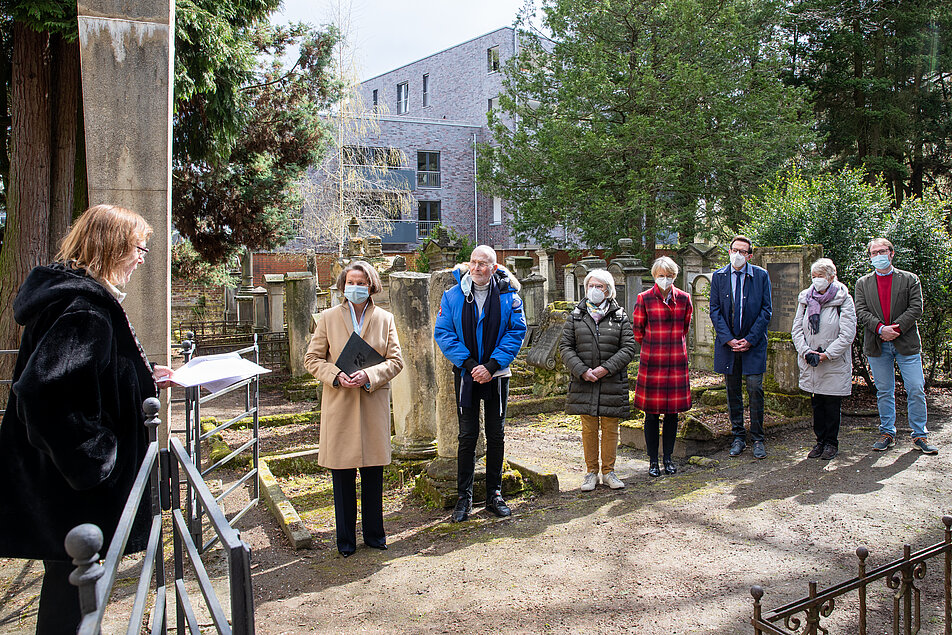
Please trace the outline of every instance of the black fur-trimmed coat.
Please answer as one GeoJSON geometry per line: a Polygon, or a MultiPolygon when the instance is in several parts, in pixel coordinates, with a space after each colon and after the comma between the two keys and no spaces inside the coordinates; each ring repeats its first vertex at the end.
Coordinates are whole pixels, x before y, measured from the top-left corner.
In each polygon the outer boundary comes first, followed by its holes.
{"type": "MultiPolygon", "coordinates": [[[[56,264],[33,269],[14,300],[14,317],[24,328],[14,373],[12,389],[0,432],[0,556],[60,560],[68,559],[63,543],[69,529],[84,522],[95,523],[103,530],[106,550],[149,443],[141,402],[157,393],[149,363],[119,302],[102,285],[82,271],[56,264]]],[[[148,535],[148,504],[141,504],[126,552],[143,549],[148,535]]]]}

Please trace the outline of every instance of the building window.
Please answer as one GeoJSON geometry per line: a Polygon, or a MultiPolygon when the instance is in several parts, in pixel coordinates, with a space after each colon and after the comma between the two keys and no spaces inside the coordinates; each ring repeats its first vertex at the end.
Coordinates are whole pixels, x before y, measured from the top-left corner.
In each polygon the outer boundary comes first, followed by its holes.
{"type": "Polygon", "coordinates": [[[392,168],[399,167],[404,164],[402,152],[395,148],[387,147],[345,146],[342,149],[342,161],[344,165],[351,166],[372,166],[392,168]]]}
{"type": "Polygon", "coordinates": [[[493,197],[493,202],[492,223],[490,224],[497,225],[502,224],[502,199],[499,197],[493,197]]]}
{"type": "Polygon", "coordinates": [[[418,152],[417,183],[417,187],[430,188],[437,188],[441,187],[440,169],[440,152],[418,152]]]}
{"type": "Polygon", "coordinates": [[[378,104],[378,91],[379,90],[375,89],[372,92],[372,99],[373,109],[376,111],[378,104]]]}
{"type": "Polygon", "coordinates": [[[424,73],[422,84],[422,107],[426,108],[429,106],[428,91],[429,75],[424,73]]]}
{"type": "Polygon", "coordinates": [[[487,63],[488,73],[494,73],[500,70],[499,46],[495,46],[487,49],[487,63]]]}
{"type": "Polygon", "coordinates": [[[492,111],[498,108],[499,102],[499,97],[495,97],[493,98],[488,99],[488,111],[492,111]]]}
{"type": "Polygon", "coordinates": [[[397,84],[397,114],[406,114],[408,111],[408,105],[409,99],[408,95],[409,91],[409,87],[407,82],[397,84]]]}
{"type": "Polygon", "coordinates": [[[418,206],[418,238],[424,238],[430,235],[431,230],[440,222],[441,206],[441,201],[419,201],[418,206]]]}

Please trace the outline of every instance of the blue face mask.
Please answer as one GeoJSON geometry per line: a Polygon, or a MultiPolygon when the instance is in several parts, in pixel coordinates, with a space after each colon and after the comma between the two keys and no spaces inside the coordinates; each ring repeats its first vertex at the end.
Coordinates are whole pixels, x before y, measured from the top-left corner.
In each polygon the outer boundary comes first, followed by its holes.
{"type": "Polygon", "coordinates": [[[345,285],[344,296],[347,300],[355,304],[361,304],[367,301],[370,295],[368,287],[359,285],[345,285]]]}
{"type": "Polygon", "coordinates": [[[884,270],[890,267],[890,261],[888,255],[884,254],[879,254],[871,257],[870,261],[873,267],[879,270],[884,270]]]}

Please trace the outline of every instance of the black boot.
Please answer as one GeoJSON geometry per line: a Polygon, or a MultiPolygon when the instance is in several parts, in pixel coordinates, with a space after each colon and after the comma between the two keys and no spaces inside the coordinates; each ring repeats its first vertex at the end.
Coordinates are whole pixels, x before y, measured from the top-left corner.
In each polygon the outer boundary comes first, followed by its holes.
{"type": "Polygon", "coordinates": [[[473,511],[472,501],[470,498],[460,497],[457,503],[452,514],[452,522],[457,523],[462,522],[467,520],[469,515],[473,511]]]}

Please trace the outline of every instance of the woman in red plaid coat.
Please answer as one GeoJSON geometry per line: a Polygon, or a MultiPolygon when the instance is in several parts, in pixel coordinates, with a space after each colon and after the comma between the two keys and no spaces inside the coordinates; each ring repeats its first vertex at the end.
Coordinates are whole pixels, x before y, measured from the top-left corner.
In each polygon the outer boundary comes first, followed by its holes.
{"type": "Polygon", "coordinates": [[[651,272],[656,284],[650,289],[640,294],[634,307],[632,318],[634,337],[641,346],[639,370],[634,400],[634,406],[645,412],[644,434],[650,463],[648,473],[653,477],[661,476],[658,462],[659,420],[663,413],[663,465],[666,474],[674,474],[677,470],[671,459],[676,437],[679,413],[691,409],[691,397],[686,339],[693,311],[690,295],[673,286],[679,270],[676,263],[668,257],[661,257],[652,264],[651,272]]]}

